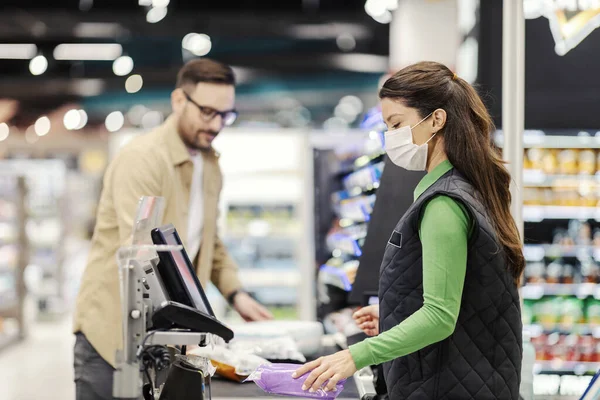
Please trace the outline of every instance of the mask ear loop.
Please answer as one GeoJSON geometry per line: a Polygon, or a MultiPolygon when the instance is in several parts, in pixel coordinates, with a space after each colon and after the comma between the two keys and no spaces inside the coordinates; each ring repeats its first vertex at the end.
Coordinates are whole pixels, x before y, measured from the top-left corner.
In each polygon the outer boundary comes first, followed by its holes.
{"type": "Polygon", "coordinates": [[[421,120],[416,124],[415,125],[411,127],[411,130],[418,126],[420,124],[427,119],[434,113],[432,111],[431,113],[421,120]]]}

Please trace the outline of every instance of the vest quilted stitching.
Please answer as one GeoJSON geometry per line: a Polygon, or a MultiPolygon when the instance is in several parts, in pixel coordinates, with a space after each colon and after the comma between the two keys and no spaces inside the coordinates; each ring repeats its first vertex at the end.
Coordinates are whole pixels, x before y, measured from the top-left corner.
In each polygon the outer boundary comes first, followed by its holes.
{"type": "Polygon", "coordinates": [[[454,333],[447,339],[424,348],[419,351],[384,364],[384,372],[391,400],[460,400],[471,399],[482,400],[493,399],[518,400],[522,352],[522,327],[518,292],[506,264],[504,252],[498,242],[495,232],[478,193],[460,173],[453,169],[438,180],[417,199],[397,224],[396,230],[402,233],[403,241],[401,248],[388,245],[383,258],[380,274],[380,330],[385,331],[397,325],[423,306],[422,250],[418,232],[418,226],[424,205],[436,195],[447,195],[464,204],[475,224],[468,252],[467,269],[459,316],[454,333]]]}

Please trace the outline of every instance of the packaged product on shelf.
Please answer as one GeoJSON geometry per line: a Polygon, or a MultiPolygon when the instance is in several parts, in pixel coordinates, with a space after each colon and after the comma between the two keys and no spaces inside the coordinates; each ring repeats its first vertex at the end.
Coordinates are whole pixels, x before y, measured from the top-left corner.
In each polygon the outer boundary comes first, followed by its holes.
{"type": "Polygon", "coordinates": [[[579,151],[579,156],[578,162],[579,170],[579,174],[586,175],[592,175],[596,173],[596,155],[594,151],[589,149],[579,151]]]}
{"type": "Polygon", "coordinates": [[[544,334],[543,334],[534,337],[533,336],[531,340],[536,352],[536,360],[545,360],[545,348],[547,340],[548,335],[544,334]]]}
{"type": "Polygon", "coordinates": [[[558,167],[559,173],[563,174],[574,175],[578,173],[577,163],[578,155],[576,150],[570,149],[566,149],[559,152],[558,157],[558,167]]]}
{"type": "Polygon", "coordinates": [[[563,274],[563,265],[559,262],[551,262],[546,269],[546,282],[550,284],[557,284],[561,282],[561,278],[563,274]]]}
{"type": "Polygon", "coordinates": [[[534,323],[534,312],[533,308],[534,306],[534,302],[535,301],[527,299],[523,301],[522,316],[522,321],[523,325],[530,325],[534,323]]]}
{"type": "Polygon", "coordinates": [[[595,341],[593,337],[589,335],[584,335],[579,337],[579,346],[580,356],[579,361],[584,362],[595,362],[597,359],[596,345],[595,341]]]}
{"type": "Polygon", "coordinates": [[[548,329],[552,329],[556,326],[559,321],[560,316],[561,312],[562,298],[556,297],[547,297],[542,299],[535,303],[534,310],[537,320],[544,328],[548,329]]]}
{"type": "Polygon", "coordinates": [[[600,300],[592,298],[587,299],[586,311],[586,315],[587,323],[594,326],[600,326],[600,300]]]}
{"type": "Polygon", "coordinates": [[[561,279],[561,283],[566,284],[574,284],[575,282],[575,270],[574,266],[569,264],[565,264],[563,267],[562,277],[561,279]]]}
{"type": "Polygon", "coordinates": [[[590,260],[586,260],[581,262],[580,270],[583,283],[597,283],[599,276],[599,270],[598,265],[594,262],[590,260]]]}
{"type": "Polygon", "coordinates": [[[551,175],[557,174],[559,170],[559,165],[557,151],[550,149],[541,149],[542,153],[542,162],[543,166],[542,167],[544,173],[551,175]]]}
{"type": "Polygon", "coordinates": [[[539,284],[547,282],[544,277],[545,273],[545,263],[529,263],[526,265],[525,274],[526,282],[532,284],[539,284]]]}
{"type": "Polygon", "coordinates": [[[543,159],[545,151],[544,149],[535,148],[531,148],[526,151],[524,162],[524,168],[527,169],[543,171],[544,167],[543,159]]]}
{"type": "Polygon", "coordinates": [[[568,330],[572,329],[575,324],[579,324],[584,322],[584,301],[581,299],[573,297],[568,297],[570,298],[566,298],[562,301],[560,323],[562,328],[568,330]]]}
{"type": "Polygon", "coordinates": [[[579,335],[572,334],[564,336],[563,348],[564,354],[564,360],[567,361],[574,362],[579,361],[581,357],[578,342],[579,344],[579,335]]]}

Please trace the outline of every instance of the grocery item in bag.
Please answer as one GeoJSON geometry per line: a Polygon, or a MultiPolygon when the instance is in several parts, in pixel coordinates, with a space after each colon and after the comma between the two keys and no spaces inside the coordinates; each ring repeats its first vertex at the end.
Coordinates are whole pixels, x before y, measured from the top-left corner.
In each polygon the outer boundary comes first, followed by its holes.
{"type": "Polygon", "coordinates": [[[200,347],[193,350],[189,353],[208,358],[216,369],[216,373],[222,377],[237,382],[243,382],[256,368],[269,362],[262,358],[252,354],[241,353],[237,353],[222,346],[216,346],[212,347],[200,347]]]}
{"type": "Polygon", "coordinates": [[[301,389],[309,373],[295,379],[291,375],[301,366],[294,364],[272,364],[261,366],[246,380],[253,381],[262,389],[266,392],[272,394],[307,398],[334,399],[342,392],[346,380],[342,380],[338,382],[334,391],[325,392],[323,388],[311,393],[301,389]]]}

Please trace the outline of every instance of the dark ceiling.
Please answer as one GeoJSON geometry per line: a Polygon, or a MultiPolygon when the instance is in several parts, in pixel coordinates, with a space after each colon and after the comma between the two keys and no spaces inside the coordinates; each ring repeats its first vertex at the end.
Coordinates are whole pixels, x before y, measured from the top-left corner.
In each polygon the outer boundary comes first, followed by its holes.
{"type": "MultiPolygon", "coordinates": [[[[181,47],[182,38],[191,31],[211,36],[212,49],[208,56],[229,63],[243,72],[241,93],[263,93],[274,88],[291,92],[301,90],[318,92],[335,88],[336,92],[347,87],[349,91],[371,90],[380,75],[388,53],[388,26],[377,23],[364,12],[364,0],[305,0],[265,1],[236,0],[210,1],[170,0],[166,17],[158,23],[148,23],[145,16],[150,7],[138,5],[138,0],[62,0],[46,3],[30,0],[2,0],[3,11],[0,15],[0,43],[34,43],[49,62],[47,71],[40,76],[32,76],[28,67],[29,60],[0,60],[0,92],[2,97],[15,98],[21,102],[19,117],[26,121],[49,108],[71,101],[88,101],[92,104],[123,101],[125,77],[114,76],[111,61],[57,61],[52,58],[53,49],[60,43],[119,43],[136,64],[133,72],[144,77],[144,88],[137,96],[163,96],[172,88],[176,73],[186,57],[181,47]],[[342,51],[335,40],[341,35],[351,35],[356,44],[352,50],[342,51]],[[82,27],[90,24],[101,29],[83,34],[82,27]],[[362,56],[360,64],[368,67],[360,68],[353,55],[362,56]]],[[[328,104],[328,95],[323,95],[323,103],[328,104]]]]}

